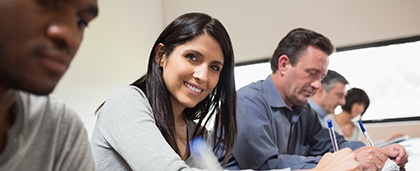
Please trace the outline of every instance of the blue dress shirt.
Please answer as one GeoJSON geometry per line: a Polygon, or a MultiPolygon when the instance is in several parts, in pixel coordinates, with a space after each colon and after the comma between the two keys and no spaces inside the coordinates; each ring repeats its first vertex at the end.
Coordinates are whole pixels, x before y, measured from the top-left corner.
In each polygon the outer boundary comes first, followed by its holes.
{"type": "Polygon", "coordinates": [[[317,115],[320,122],[323,127],[328,128],[328,125],[326,120],[327,112],[323,109],[317,104],[311,100],[309,99],[308,98],[308,103],[310,106],[313,111],[314,109],[314,111],[317,115]]]}
{"type": "MultiPolygon", "coordinates": [[[[293,170],[314,168],[321,158],[324,153],[333,151],[332,146],[329,136],[328,129],[323,128],[320,124],[316,115],[308,104],[298,105],[288,108],[273,82],[269,75],[265,80],[261,80],[250,84],[238,90],[237,97],[237,114],[238,134],[236,143],[234,148],[233,157],[229,166],[233,166],[236,161],[241,169],[262,169],[266,170],[273,169],[280,169],[289,167],[293,170]]],[[[354,150],[365,145],[361,142],[346,142],[343,136],[337,135],[339,148],[349,147],[354,150]]]]}

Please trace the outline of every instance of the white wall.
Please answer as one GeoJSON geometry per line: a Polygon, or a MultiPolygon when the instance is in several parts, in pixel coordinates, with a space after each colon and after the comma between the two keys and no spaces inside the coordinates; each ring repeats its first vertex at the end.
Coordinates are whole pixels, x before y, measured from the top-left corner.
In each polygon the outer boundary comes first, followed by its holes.
{"type": "Polygon", "coordinates": [[[113,89],[130,83],[141,76],[146,71],[148,56],[153,43],[166,24],[181,14],[192,11],[198,11],[207,13],[219,19],[224,24],[231,36],[236,56],[236,62],[241,62],[269,58],[280,39],[290,30],[297,27],[306,27],[322,33],[328,37],[339,47],[416,35],[420,35],[420,25],[418,21],[420,1],[412,0],[391,0],[387,1],[377,0],[364,1],[360,0],[345,1],[325,0],[314,1],[296,0],[292,1],[280,0],[265,0],[261,1],[249,0],[214,0],[210,1],[182,0],[99,0],[100,16],[91,23],[85,34],[84,41],[70,68],[57,87],[54,93],[77,111],[84,122],[89,134],[91,134],[95,120],[93,112],[106,98],[113,89]]]}
{"type": "Polygon", "coordinates": [[[165,23],[169,23],[174,17],[185,12],[194,11],[205,12],[220,20],[225,25],[231,36],[234,46],[236,62],[242,62],[270,57],[281,38],[293,28],[302,27],[312,29],[330,38],[337,47],[348,46],[416,35],[420,35],[420,23],[418,19],[420,15],[420,1],[416,0],[368,0],[370,1],[360,0],[339,1],[333,0],[318,0],[314,1],[302,0],[216,0],[208,1],[186,0],[164,0],[164,15],[165,23]]]}
{"type": "Polygon", "coordinates": [[[78,52],[69,69],[56,88],[53,93],[62,99],[74,109],[80,115],[86,126],[89,136],[92,132],[95,121],[94,111],[107,97],[112,90],[120,86],[130,84],[146,72],[148,57],[151,47],[163,28],[162,17],[162,10],[161,1],[156,0],[150,1],[116,0],[99,0],[99,15],[87,28],[83,42],[78,52]]]}

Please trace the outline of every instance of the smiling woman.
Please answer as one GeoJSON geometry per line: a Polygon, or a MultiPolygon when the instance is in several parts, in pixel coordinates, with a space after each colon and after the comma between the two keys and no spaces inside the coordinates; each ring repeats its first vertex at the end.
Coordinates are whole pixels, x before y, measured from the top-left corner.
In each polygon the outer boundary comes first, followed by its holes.
{"type": "Polygon", "coordinates": [[[97,170],[188,170],[193,167],[202,168],[194,159],[188,148],[189,141],[193,138],[201,136],[210,141],[211,136],[205,128],[211,118],[215,117],[214,125],[213,146],[218,147],[224,143],[223,151],[226,155],[225,163],[231,154],[236,134],[236,124],[235,113],[236,95],[233,70],[234,64],[234,57],[231,43],[228,33],[219,21],[205,14],[197,13],[188,13],[177,18],[165,28],[156,41],[150,54],[147,73],[131,85],[122,87],[114,91],[106,101],[100,110],[91,140],[91,143],[97,170]]]}
{"type": "MultiPolygon", "coordinates": [[[[204,34],[191,41],[177,47],[174,50],[169,57],[159,54],[157,61],[159,61],[163,71],[163,78],[168,89],[171,95],[171,102],[174,107],[176,106],[179,111],[175,111],[173,112],[180,115],[175,117],[175,120],[180,117],[185,107],[193,108],[197,103],[203,100],[214,88],[217,84],[223,64],[224,59],[222,51],[217,41],[209,35],[204,34]]],[[[164,44],[159,44],[157,48],[163,53],[164,44]]]]}

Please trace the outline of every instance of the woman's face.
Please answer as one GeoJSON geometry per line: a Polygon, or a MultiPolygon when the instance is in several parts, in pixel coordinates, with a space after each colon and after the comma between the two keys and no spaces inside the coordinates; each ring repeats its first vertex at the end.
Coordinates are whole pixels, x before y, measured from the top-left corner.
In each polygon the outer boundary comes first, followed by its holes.
{"type": "Polygon", "coordinates": [[[160,65],[163,69],[163,79],[171,95],[172,106],[176,109],[184,110],[186,107],[191,108],[200,102],[214,89],[218,82],[221,71],[223,67],[224,59],[222,50],[218,42],[211,36],[204,34],[187,43],[177,46],[169,56],[164,56],[161,58],[160,65]]]}
{"type": "Polygon", "coordinates": [[[351,111],[352,118],[353,118],[360,114],[364,112],[365,108],[365,107],[364,103],[358,102],[360,103],[353,103],[351,111]]]}

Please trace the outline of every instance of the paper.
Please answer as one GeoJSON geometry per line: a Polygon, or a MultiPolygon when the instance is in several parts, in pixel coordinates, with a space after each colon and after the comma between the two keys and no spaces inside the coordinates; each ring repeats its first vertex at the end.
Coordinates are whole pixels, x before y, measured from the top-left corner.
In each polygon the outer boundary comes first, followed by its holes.
{"type": "Polygon", "coordinates": [[[382,167],[382,171],[399,171],[400,169],[398,165],[393,161],[388,158],[383,168],[382,167]]]}
{"type": "Polygon", "coordinates": [[[388,141],[386,141],[379,143],[376,144],[377,147],[382,148],[388,145],[401,142],[407,140],[411,138],[410,136],[406,135],[392,139],[388,141]]]}

